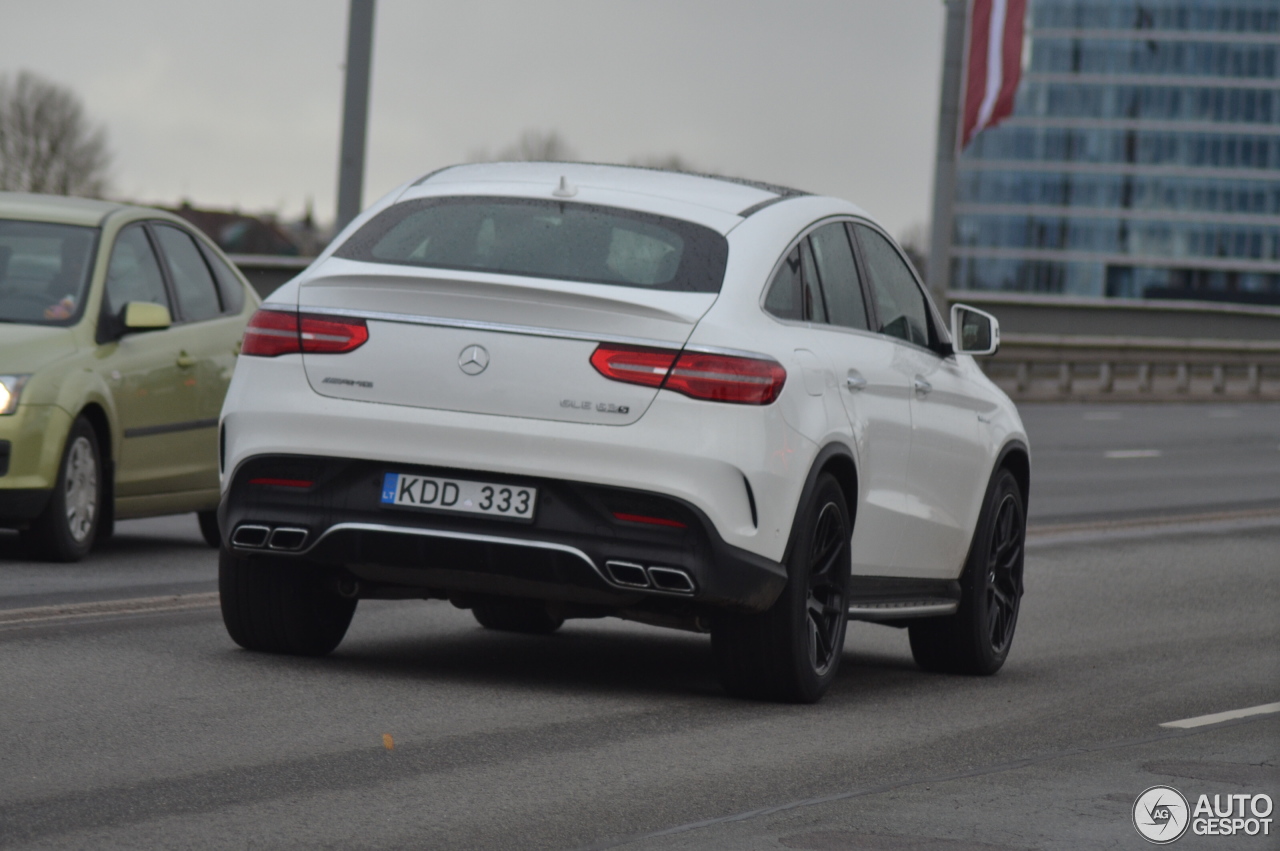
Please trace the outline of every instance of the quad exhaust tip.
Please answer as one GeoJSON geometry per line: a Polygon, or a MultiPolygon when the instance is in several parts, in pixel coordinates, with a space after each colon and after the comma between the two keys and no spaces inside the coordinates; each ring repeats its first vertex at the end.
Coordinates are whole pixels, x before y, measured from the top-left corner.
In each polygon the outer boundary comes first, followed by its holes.
{"type": "Polygon", "coordinates": [[[695,591],[695,585],[689,574],[682,569],[660,566],[645,567],[639,564],[622,561],[612,560],[605,563],[610,578],[615,584],[631,588],[649,589],[674,593],[691,594],[695,591]]]}
{"type": "Polygon", "coordinates": [[[605,565],[613,581],[617,584],[630,587],[645,588],[650,587],[650,580],[643,566],[629,562],[615,561],[608,561],[605,565]]]}
{"type": "Polygon", "coordinates": [[[250,548],[260,548],[266,545],[271,531],[269,527],[258,525],[241,525],[235,529],[231,537],[232,545],[250,548]]]}
{"type": "Polygon", "coordinates": [[[692,578],[685,571],[675,568],[654,566],[648,568],[648,575],[654,586],[661,590],[679,593],[693,593],[695,588],[692,578]]]}
{"type": "Polygon", "coordinates": [[[231,537],[231,543],[237,547],[253,549],[267,548],[278,551],[296,551],[302,548],[308,536],[308,530],[296,527],[272,527],[254,524],[244,524],[237,527],[231,537]]]}
{"type": "Polygon", "coordinates": [[[268,545],[270,549],[290,551],[301,549],[307,537],[307,529],[291,527],[277,527],[271,534],[268,545]]]}

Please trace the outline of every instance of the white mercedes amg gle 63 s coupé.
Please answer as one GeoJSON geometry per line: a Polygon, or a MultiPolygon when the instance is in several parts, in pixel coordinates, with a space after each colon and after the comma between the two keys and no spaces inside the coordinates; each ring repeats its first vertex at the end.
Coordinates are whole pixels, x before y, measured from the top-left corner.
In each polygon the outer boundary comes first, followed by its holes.
{"type": "Polygon", "coordinates": [[[817,701],[836,676],[849,617],[907,628],[916,662],[930,670],[990,674],[1007,658],[1019,609],[1029,471],[1028,442],[1015,407],[972,360],[998,346],[998,325],[987,313],[955,305],[947,327],[894,241],[855,205],[766,184],[637,168],[559,163],[509,163],[449,167],[398,188],[356,219],[307,270],[270,296],[251,320],[221,418],[220,601],[229,635],[245,649],[323,655],[338,646],[361,598],[439,598],[471,611],[485,628],[550,633],[567,618],[608,616],[710,632],[719,678],[732,694],[795,701],[817,701]]]}

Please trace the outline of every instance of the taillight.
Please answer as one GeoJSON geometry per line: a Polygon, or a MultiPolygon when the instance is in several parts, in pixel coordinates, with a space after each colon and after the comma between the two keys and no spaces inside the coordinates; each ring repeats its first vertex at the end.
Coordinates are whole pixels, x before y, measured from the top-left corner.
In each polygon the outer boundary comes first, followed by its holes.
{"type": "Polygon", "coordinates": [[[292,353],[342,353],[354,350],[365,343],[370,336],[364,319],[332,317],[263,308],[255,312],[247,325],[241,351],[244,355],[271,357],[292,353]]]}
{"type": "Polygon", "coordinates": [[[613,346],[601,344],[592,354],[590,360],[595,369],[606,377],[617,381],[655,387],[661,386],[677,356],[678,352],[668,350],[613,346]]]}
{"type": "Polygon", "coordinates": [[[267,309],[258,309],[251,318],[246,328],[240,354],[253,356],[272,357],[289,353],[299,353],[301,349],[298,337],[298,313],[267,309]]]}
{"type": "Polygon", "coordinates": [[[602,344],[593,353],[590,360],[597,371],[612,380],[672,390],[697,399],[745,404],[764,405],[772,403],[779,395],[786,379],[785,369],[775,361],[763,358],[617,346],[602,344]]]}
{"type": "Polygon", "coordinates": [[[772,403],[780,394],[786,379],[785,369],[778,363],[767,359],[689,352],[682,352],[663,387],[695,398],[744,404],[765,405],[772,403]]]}
{"type": "Polygon", "coordinates": [[[355,349],[367,342],[369,335],[365,320],[300,314],[300,334],[303,353],[344,353],[355,349]]]}

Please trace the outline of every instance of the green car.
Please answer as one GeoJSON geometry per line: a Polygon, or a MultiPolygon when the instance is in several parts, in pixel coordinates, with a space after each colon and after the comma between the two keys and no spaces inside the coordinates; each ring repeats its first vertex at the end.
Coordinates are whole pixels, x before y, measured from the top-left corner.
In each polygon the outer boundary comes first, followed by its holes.
{"type": "Polygon", "coordinates": [[[0,192],[0,528],[17,529],[32,556],[70,562],[84,558],[95,542],[111,534],[115,519],[197,512],[205,539],[217,546],[218,418],[246,324],[260,300],[243,277],[210,241],[179,218],[158,210],[84,199],[0,192]]]}

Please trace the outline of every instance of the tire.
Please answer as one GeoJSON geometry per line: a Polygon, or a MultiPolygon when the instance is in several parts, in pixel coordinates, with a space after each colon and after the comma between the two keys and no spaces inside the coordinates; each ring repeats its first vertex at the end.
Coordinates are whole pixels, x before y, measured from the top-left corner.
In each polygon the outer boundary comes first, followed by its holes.
{"type": "Polygon", "coordinates": [[[936,672],[975,675],[995,674],[1004,664],[1011,646],[1022,596],[1025,528],[1025,503],[1016,479],[1008,470],[1001,469],[993,478],[984,501],[967,562],[961,577],[961,601],[956,614],[947,617],[922,620],[908,626],[913,658],[922,669],[936,672]]]}
{"type": "Polygon", "coordinates": [[[221,549],[221,537],[216,510],[197,512],[197,519],[201,533],[206,543],[214,549],[221,549]]]}
{"type": "Polygon", "coordinates": [[[495,597],[476,602],[472,607],[473,616],[485,628],[494,630],[527,634],[536,634],[545,635],[553,633],[563,625],[563,619],[551,615],[542,601],[495,597]]]}
{"type": "Polygon", "coordinates": [[[28,551],[37,558],[58,562],[74,562],[83,559],[90,551],[96,539],[100,520],[103,513],[104,475],[96,433],[87,420],[80,416],[73,423],[66,440],[53,492],[44,511],[21,535],[28,551]]]}
{"type": "Polygon", "coordinates": [[[712,645],[721,684],[732,696],[811,704],[820,699],[835,679],[843,651],[848,612],[848,586],[851,567],[851,519],[843,492],[832,475],[824,473],[818,478],[814,493],[799,519],[796,538],[787,564],[788,582],[778,600],[764,613],[751,615],[724,613],[712,620],[712,645]]]}
{"type": "Polygon", "coordinates": [[[335,649],[345,636],[356,607],[356,600],[343,598],[323,588],[318,568],[309,562],[273,557],[245,558],[222,550],[219,559],[219,589],[223,620],[230,637],[239,645],[249,650],[304,656],[323,656],[335,649]]]}

